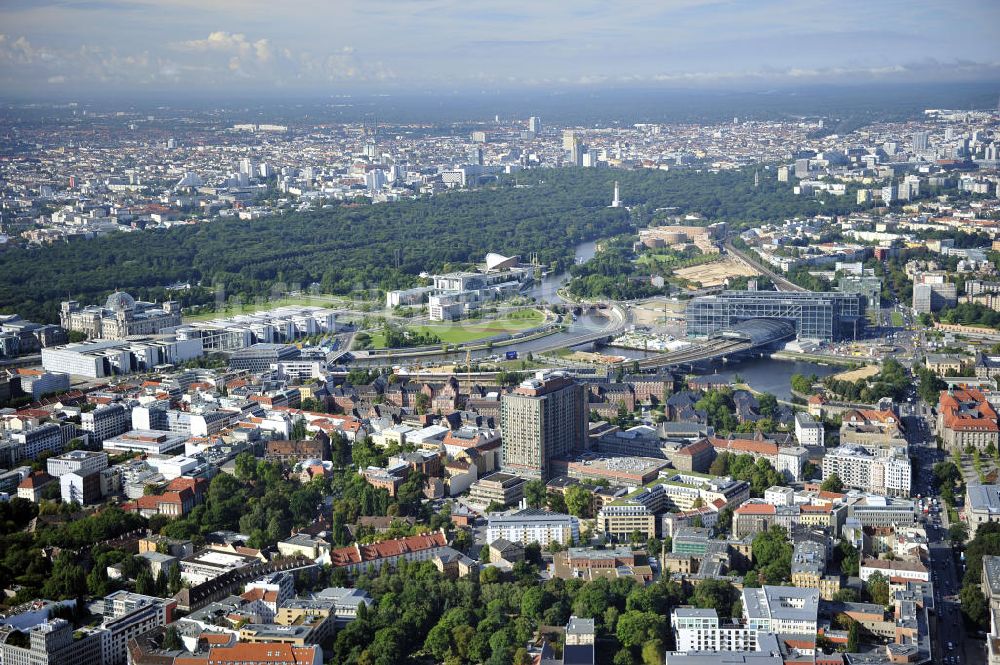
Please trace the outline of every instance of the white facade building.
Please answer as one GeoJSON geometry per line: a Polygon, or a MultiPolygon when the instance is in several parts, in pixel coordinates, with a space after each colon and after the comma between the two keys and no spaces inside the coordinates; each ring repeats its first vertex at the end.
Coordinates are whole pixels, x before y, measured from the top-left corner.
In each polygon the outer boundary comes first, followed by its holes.
{"type": "Polygon", "coordinates": [[[742,592],[743,617],[748,627],[761,632],[786,633],[816,635],[818,623],[817,619],[820,593],[818,589],[778,586],[765,586],[761,588],[744,588],[742,592]]]}
{"type": "Polygon", "coordinates": [[[553,542],[568,546],[579,539],[579,522],[576,517],[537,509],[526,509],[511,514],[488,517],[487,532],[487,542],[491,543],[499,539],[526,545],[536,541],[544,548],[553,542]]]}
{"type": "Polygon", "coordinates": [[[702,651],[755,651],[757,647],[757,631],[742,624],[721,625],[716,610],[680,607],[673,610],[671,623],[676,639],[676,648],[677,652],[702,651]]]}
{"type": "Polygon", "coordinates": [[[823,458],[822,468],[824,479],[836,474],[847,487],[898,497],[908,497],[910,493],[911,477],[911,464],[904,451],[883,457],[877,456],[862,446],[848,445],[829,450],[823,458]]]}
{"type": "Polygon", "coordinates": [[[824,428],[822,423],[815,420],[808,414],[804,412],[800,412],[795,414],[795,436],[801,446],[824,446],[824,428]]]}
{"type": "Polygon", "coordinates": [[[108,454],[103,452],[79,450],[73,450],[57,456],[48,458],[47,463],[47,472],[54,477],[58,477],[67,473],[76,472],[83,476],[104,470],[108,465],[108,454]]]}
{"type": "Polygon", "coordinates": [[[128,661],[127,646],[129,640],[170,622],[177,601],[131,593],[123,590],[107,596],[104,601],[104,621],[102,625],[101,641],[103,657],[102,661],[103,665],[123,665],[128,661]]]}

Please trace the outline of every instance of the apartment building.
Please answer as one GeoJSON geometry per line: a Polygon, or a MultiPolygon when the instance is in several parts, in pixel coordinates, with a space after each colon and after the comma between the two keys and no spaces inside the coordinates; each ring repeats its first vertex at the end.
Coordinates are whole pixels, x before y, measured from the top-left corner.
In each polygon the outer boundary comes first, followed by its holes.
{"type": "Polygon", "coordinates": [[[104,598],[104,618],[101,636],[102,665],[124,665],[127,660],[127,648],[129,640],[156,628],[170,623],[173,619],[173,612],[176,607],[176,601],[138,594],[120,590],[104,598]]]}
{"type": "Polygon", "coordinates": [[[569,374],[562,372],[539,372],[534,378],[524,381],[511,393],[503,395],[501,399],[502,468],[509,472],[548,479],[550,475],[549,463],[552,458],[565,456],[573,450],[584,448],[588,431],[586,389],[569,374]]]}
{"type": "Polygon", "coordinates": [[[441,554],[448,544],[443,533],[437,532],[432,534],[427,534],[383,541],[366,545],[356,543],[346,547],[332,550],[330,554],[331,564],[334,568],[343,568],[352,576],[367,570],[371,567],[377,570],[384,566],[395,567],[399,561],[429,561],[441,554]]]}
{"type": "Polygon", "coordinates": [[[15,462],[21,459],[34,460],[44,453],[60,453],[64,448],[64,438],[62,429],[58,424],[50,422],[19,431],[9,432],[7,436],[15,448],[15,462]]]}
{"type": "Polygon", "coordinates": [[[986,642],[988,665],[1000,665],[1000,556],[993,556],[987,555],[982,557],[982,567],[981,588],[989,606],[989,629],[986,642]]]}
{"type": "Polygon", "coordinates": [[[866,558],[862,560],[859,567],[859,576],[861,580],[867,582],[875,573],[879,573],[892,583],[905,585],[907,581],[930,582],[930,573],[926,566],[919,561],[891,560],[866,558]]]}
{"type": "Polygon", "coordinates": [[[812,540],[801,540],[796,542],[794,546],[791,567],[791,578],[793,586],[801,588],[817,589],[824,600],[832,600],[834,595],[839,591],[841,586],[839,576],[827,576],[825,573],[827,561],[827,548],[825,544],[816,542],[812,540]]]}
{"type": "Polygon", "coordinates": [[[662,478],[602,507],[598,513],[597,520],[598,530],[615,540],[627,540],[636,529],[650,537],[661,536],[661,521],[656,517],[665,513],[691,510],[697,501],[720,510],[726,507],[739,505],[749,498],[749,484],[744,481],[736,481],[727,477],[718,477],[690,472],[680,472],[662,478]]]}
{"type": "Polygon", "coordinates": [[[824,446],[824,428],[823,423],[815,420],[809,414],[802,412],[795,413],[795,435],[797,440],[801,446],[824,446]]]}
{"type": "Polygon", "coordinates": [[[579,539],[579,521],[576,517],[538,509],[526,509],[505,515],[489,515],[487,523],[487,542],[503,539],[525,545],[536,542],[546,549],[553,541],[564,546],[572,544],[579,539]]]}
{"type": "Polygon", "coordinates": [[[674,632],[677,652],[699,651],[731,652],[755,651],[757,647],[757,631],[744,624],[734,622],[725,624],[721,622],[715,609],[702,609],[690,607],[677,607],[671,613],[671,625],[674,632]]]}
{"type": "Polygon", "coordinates": [[[840,434],[840,445],[863,446],[877,456],[891,455],[896,451],[902,451],[905,455],[908,445],[905,429],[901,420],[895,411],[887,409],[852,409],[843,413],[840,434]]]}
{"type": "Polygon", "coordinates": [[[743,617],[749,628],[764,632],[816,635],[818,623],[817,619],[820,594],[819,590],[782,586],[765,586],[761,588],[746,588],[742,589],[743,617]]]}
{"type": "Polygon", "coordinates": [[[824,479],[836,474],[847,487],[898,497],[909,497],[912,471],[909,459],[904,453],[885,457],[876,456],[865,447],[850,445],[843,445],[837,448],[829,450],[823,458],[822,467],[824,479]]]}
{"type": "Polygon", "coordinates": [[[130,429],[131,419],[130,411],[120,404],[109,404],[104,406],[100,406],[89,412],[81,413],[81,429],[89,433],[90,440],[98,444],[102,443],[107,439],[115,437],[125,433],[130,429]]]}

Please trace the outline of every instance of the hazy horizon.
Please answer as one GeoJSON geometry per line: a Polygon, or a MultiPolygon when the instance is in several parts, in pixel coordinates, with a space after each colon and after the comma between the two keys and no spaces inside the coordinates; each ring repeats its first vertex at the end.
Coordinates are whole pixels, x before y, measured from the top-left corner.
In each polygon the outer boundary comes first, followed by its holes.
{"type": "Polygon", "coordinates": [[[371,95],[432,91],[478,93],[548,90],[592,90],[612,87],[711,90],[723,89],[754,90],[830,84],[971,82],[1000,80],[1000,42],[993,33],[1000,22],[1000,4],[986,0],[956,0],[949,3],[901,1],[736,2],[724,0],[668,0],[660,2],[461,3],[450,0],[344,2],[326,3],[310,0],[282,6],[258,0],[198,2],[191,0],[10,0],[0,5],[0,77],[6,99],[185,94],[196,96],[371,95]]]}

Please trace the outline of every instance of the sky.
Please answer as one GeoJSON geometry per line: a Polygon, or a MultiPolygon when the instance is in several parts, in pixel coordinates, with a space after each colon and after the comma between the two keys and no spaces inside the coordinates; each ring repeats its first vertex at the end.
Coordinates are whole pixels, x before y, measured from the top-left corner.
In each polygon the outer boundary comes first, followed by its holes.
{"type": "Polygon", "coordinates": [[[1000,0],[630,0],[503,0],[75,0],[0,0],[0,96],[57,96],[65,94],[177,93],[278,95],[483,90],[634,86],[746,88],[800,84],[1000,80],[1000,0]]]}

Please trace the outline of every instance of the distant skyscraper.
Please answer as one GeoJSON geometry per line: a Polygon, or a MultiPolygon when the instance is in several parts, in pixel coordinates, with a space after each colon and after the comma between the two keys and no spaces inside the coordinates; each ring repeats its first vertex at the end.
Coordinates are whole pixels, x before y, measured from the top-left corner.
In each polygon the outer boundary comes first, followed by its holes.
{"type": "Polygon", "coordinates": [[[614,189],[613,200],[610,207],[615,208],[621,207],[621,202],[619,192],[619,184],[616,180],[614,184],[614,189]]]}
{"type": "Polygon", "coordinates": [[[794,169],[795,177],[800,179],[807,178],[809,174],[809,159],[797,159],[795,162],[795,167],[794,169]]]}
{"type": "Polygon", "coordinates": [[[244,158],[240,160],[239,171],[240,173],[245,174],[251,177],[255,176],[255,167],[253,161],[249,158],[244,158]]]}
{"type": "Polygon", "coordinates": [[[574,130],[564,130],[562,134],[562,146],[565,151],[569,151],[573,150],[574,145],[577,140],[576,133],[574,130]]]}
{"type": "Polygon", "coordinates": [[[365,179],[366,186],[370,193],[374,193],[379,191],[386,185],[386,179],[385,172],[381,169],[373,169],[366,174],[365,179]]]}
{"type": "Polygon", "coordinates": [[[483,165],[483,149],[479,146],[473,146],[468,149],[467,158],[469,163],[475,165],[483,165]]]}
{"type": "Polygon", "coordinates": [[[540,372],[533,378],[523,382],[511,393],[503,396],[501,403],[502,467],[509,471],[548,479],[550,474],[550,461],[583,447],[587,434],[587,404],[585,388],[564,372],[540,372]]]}
{"type": "Polygon", "coordinates": [[[913,153],[922,153],[928,149],[929,132],[922,131],[914,134],[912,141],[913,153]]]}
{"type": "Polygon", "coordinates": [[[759,188],[760,184],[760,177],[759,170],[755,170],[754,181],[754,186],[755,188],[759,188]]]}
{"type": "Polygon", "coordinates": [[[536,134],[540,134],[542,130],[542,125],[541,120],[538,116],[533,116],[529,118],[529,131],[533,132],[536,134]]]}

